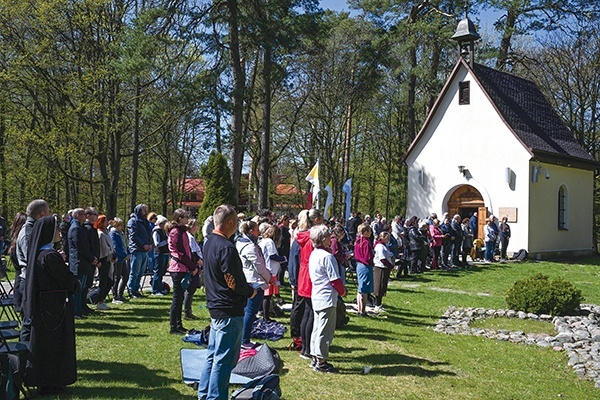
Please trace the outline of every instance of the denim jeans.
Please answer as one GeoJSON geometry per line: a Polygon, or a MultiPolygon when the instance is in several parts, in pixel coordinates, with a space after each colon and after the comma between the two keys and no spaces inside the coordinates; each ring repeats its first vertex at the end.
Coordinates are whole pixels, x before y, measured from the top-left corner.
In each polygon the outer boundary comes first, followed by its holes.
{"type": "Polygon", "coordinates": [[[147,263],[148,253],[141,251],[136,251],[131,254],[130,261],[130,271],[129,280],[127,286],[129,290],[130,294],[138,294],[140,289],[140,283],[142,275],[147,263]]]}
{"type": "Polygon", "coordinates": [[[210,330],[207,356],[206,361],[202,368],[198,391],[198,400],[226,400],[229,398],[228,393],[229,383],[231,372],[237,363],[239,357],[241,341],[241,333],[244,317],[232,317],[224,319],[211,319],[211,330],[210,330]]]}
{"type": "Polygon", "coordinates": [[[157,253],[156,255],[152,249],[148,253],[147,264],[142,273],[142,274],[146,274],[150,275],[151,274],[155,271],[155,267],[157,262],[157,253]]]}
{"type": "Polygon", "coordinates": [[[486,248],[485,249],[484,259],[488,261],[493,261],[495,246],[495,241],[489,241],[485,242],[485,244],[486,248]]]}
{"type": "Polygon", "coordinates": [[[84,311],[84,303],[86,300],[83,295],[87,292],[83,289],[87,286],[87,281],[88,275],[84,273],[85,274],[78,275],[77,278],[79,280],[81,288],[75,296],[74,303],[74,315],[82,315],[84,311]]]}
{"type": "Polygon", "coordinates": [[[261,309],[262,305],[262,301],[264,297],[264,290],[258,287],[256,296],[251,299],[250,298],[247,300],[247,304],[245,308],[245,313],[243,318],[243,322],[242,343],[245,344],[250,343],[252,327],[256,317],[257,312],[261,309]]]}
{"type": "Polygon", "coordinates": [[[154,274],[152,280],[152,293],[156,293],[164,291],[163,282],[163,277],[165,274],[168,266],[169,260],[169,254],[165,253],[165,254],[160,253],[155,255],[154,262],[154,274]]]}

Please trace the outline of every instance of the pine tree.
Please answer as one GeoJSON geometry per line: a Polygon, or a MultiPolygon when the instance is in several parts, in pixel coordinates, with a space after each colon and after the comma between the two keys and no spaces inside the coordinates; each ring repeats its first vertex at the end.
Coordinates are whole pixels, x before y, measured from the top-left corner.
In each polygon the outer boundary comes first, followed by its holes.
{"type": "Polygon", "coordinates": [[[198,221],[201,226],[208,216],[212,215],[216,207],[222,204],[228,204],[237,205],[234,188],[231,179],[230,171],[228,167],[226,158],[223,154],[213,151],[210,155],[207,164],[202,168],[201,173],[205,183],[204,197],[201,208],[198,212],[198,221]]]}

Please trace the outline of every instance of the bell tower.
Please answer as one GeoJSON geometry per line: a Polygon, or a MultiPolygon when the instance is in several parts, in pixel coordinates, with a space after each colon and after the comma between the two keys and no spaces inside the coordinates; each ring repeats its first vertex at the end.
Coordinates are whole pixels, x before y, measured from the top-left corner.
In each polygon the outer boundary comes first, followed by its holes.
{"type": "Polygon", "coordinates": [[[455,34],[450,38],[458,42],[458,56],[468,59],[470,67],[474,67],[474,42],[480,38],[480,36],[477,32],[473,23],[468,17],[467,13],[465,11],[465,18],[459,22],[455,34]]]}

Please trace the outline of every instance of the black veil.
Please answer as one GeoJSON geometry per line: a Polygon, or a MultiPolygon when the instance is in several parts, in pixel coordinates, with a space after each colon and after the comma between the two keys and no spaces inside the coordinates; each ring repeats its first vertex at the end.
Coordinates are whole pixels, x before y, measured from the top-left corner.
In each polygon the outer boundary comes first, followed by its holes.
{"type": "Polygon", "coordinates": [[[31,318],[34,306],[35,280],[35,265],[40,252],[40,248],[45,245],[53,243],[56,227],[56,222],[55,218],[50,216],[40,218],[36,221],[33,227],[28,245],[27,259],[26,276],[25,284],[23,292],[23,302],[22,311],[25,319],[31,318]]]}

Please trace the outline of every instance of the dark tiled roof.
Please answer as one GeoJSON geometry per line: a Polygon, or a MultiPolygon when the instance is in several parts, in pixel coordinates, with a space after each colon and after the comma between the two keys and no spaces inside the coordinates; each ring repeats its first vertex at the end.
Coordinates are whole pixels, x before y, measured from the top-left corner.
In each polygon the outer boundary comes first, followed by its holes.
{"type": "Polygon", "coordinates": [[[474,72],[477,78],[494,103],[505,120],[522,142],[535,153],[540,152],[554,154],[560,157],[571,157],[594,162],[592,157],[576,140],[563,121],[544,96],[536,84],[531,81],[477,64],[474,65],[474,72]]]}

